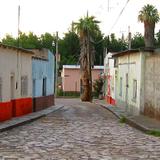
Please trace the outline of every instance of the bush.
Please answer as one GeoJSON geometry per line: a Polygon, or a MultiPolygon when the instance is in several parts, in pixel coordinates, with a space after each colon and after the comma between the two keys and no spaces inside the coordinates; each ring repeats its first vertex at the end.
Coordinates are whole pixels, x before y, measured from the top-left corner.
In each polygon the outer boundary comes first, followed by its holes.
{"type": "Polygon", "coordinates": [[[98,79],[93,82],[93,84],[94,92],[96,97],[99,97],[99,95],[102,95],[102,89],[104,82],[105,81],[101,78],[98,79]]]}

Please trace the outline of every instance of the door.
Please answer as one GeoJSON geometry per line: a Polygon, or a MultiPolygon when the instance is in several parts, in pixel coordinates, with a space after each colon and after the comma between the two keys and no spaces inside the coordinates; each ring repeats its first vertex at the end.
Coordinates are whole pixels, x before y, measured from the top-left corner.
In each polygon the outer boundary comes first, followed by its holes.
{"type": "Polygon", "coordinates": [[[11,83],[10,88],[10,97],[12,101],[15,97],[15,80],[14,75],[11,75],[10,80],[10,85],[11,83]]]}
{"type": "Polygon", "coordinates": [[[33,112],[37,111],[36,110],[36,97],[35,99],[36,95],[36,80],[35,79],[32,81],[33,85],[32,83],[33,87],[32,85],[33,91],[32,90],[33,97],[33,112]]]}
{"type": "Polygon", "coordinates": [[[126,93],[125,98],[126,106],[126,110],[128,107],[128,87],[129,89],[128,80],[128,73],[126,73],[126,93]]]}

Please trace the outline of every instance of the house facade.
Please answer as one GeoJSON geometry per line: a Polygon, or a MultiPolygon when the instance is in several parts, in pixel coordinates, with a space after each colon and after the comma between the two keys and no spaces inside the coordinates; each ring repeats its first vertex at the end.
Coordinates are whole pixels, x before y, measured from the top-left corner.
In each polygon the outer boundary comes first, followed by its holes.
{"type": "Polygon", "coordinates": [[[139,52],[139,50],[129,50],[127,51],[126,51],[115,54],[114,55],[116,63],[117,72],[115,78],[116,82],[116,102],[117,106],[124,107],[127,112],[132,114],[134,115],[138,115],[140,112],[140,102],[141,80],[142,72],[141,68],[142,62],[142,56],[143,52],[139,52]]]}
{"type": "Polygon", "coordinates": [[[141,111],[143,114],[148,116],[152,118],[156,118],[156,119],[160,120],[160,66],[160,50],[158,49],[151,52],[146,52],[144,58],[143,70],[144,73],[142,79],[143,83],[142,84],[143,88],[142,86],[141,106],[141,111]]]}
{"type": "MultiPolygon", "coordinates": [[[[78,65],[63,65],[62,74],[61,73],[62,81],[62,90],[65,92],[80,92],[80,66],[78,65]]],[[[100,74],[103,72],[104,66],[94,66],[94,68],[92,70],[92,81],[93,81],[99,78],[100,74]]]]}
{"type": "Polygon", "coordinates": [[[3,121],[9,119],[13,117],[24,115],[32,112],[32,62],[32,58],[33,52],[27,50],[14,47],[12,47],[0,44],[0,121],[3,121]]]}
{"type": "Polygon", "coordinates": [[[115,95],[116,97],[116,85],[115,87],[116,81],[115,83],[117,70],[115,67],[115,61],[112,57],[112,53],[108,53],[105,58],[104,61],[104,81],[105,79],[104,84],[104,95],[107,102],[108,103],[114,105],[116,104],[115,95]]]}
{"type": "Polygon", "coordinates": [[[42,49],[40,50],[33,50],[34,54],[32,58],[32,76],[33,88],[32,92],[33,96],[33,111],[38,111],[47,107],[54,105],[54,78],[55,80],[54,74],[55,58],[53,54],[53,53],[46,49],[42,49]]]}
{"type": "MultiPolygon", "coordinates": [[[[110,75],[115,77],[113,78],[107,79],[105,80],[109,83],[115,83],[115,88],[114,92],[115,96],[115,105],[119,107],[123,107],[126,111],[128,113],[132,115],[136,115],[143,114],[150,117],[160,120],[160,88],[159,90],[160,73],[159,69],[160,63],[160,50],[158,49],[156,50],[129,50],[113,54],[112,57],[115,65],[107,65],[110,71],[114,69],[115,67],[116,71],[114,75],[108,74],[107,70],[105,71],[106,75],[110,75]]],[[[110,86],[111,85],[106,85],[106,92],[110,86]]],[[[105,95],[110,96],[107,91],[105,95]]],[[[111,104],[109,100],[107,102],[111,104]]]]}

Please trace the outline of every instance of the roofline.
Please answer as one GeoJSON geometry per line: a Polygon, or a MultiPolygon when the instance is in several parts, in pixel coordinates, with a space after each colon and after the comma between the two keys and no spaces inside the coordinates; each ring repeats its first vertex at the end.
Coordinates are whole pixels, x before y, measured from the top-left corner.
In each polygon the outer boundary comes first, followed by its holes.
{"type": "Polygon", "coordinates": [[[114,53],[113,52],[112,57],[124,56],[123,55],[130,53],[136,53],[140,51],[139,49],[130,49],[132,50],[127,50],[119,52],[114,53]]]}
{"type": "MultiPolygon", "coordinates": [[[[80,65],[63,65],[63,68],[72,69],[80,69],[80,65]]],[[[94,69],[104,69],[104,66],[97,66],[97,65],[92,68],[94,69]]]]}
{"type": "Polygon", "coordinates": [[[156,50],[153,48],[149,48],[143,47],[145,48],[133,49],[127,50],[119,52],[114,53],[113,52],[112,57],[117,57],[122,56],[126,54],[132,53],[143,52],[153,52],[156,50]]]}
{"type": "Polygon", "coordinates": [[[35,54],[30,50],[18,47],[12,46],[7,45],[0,43],[0,47],[2,48],[6,48],[19,51],[31,54],[35,54]]]}

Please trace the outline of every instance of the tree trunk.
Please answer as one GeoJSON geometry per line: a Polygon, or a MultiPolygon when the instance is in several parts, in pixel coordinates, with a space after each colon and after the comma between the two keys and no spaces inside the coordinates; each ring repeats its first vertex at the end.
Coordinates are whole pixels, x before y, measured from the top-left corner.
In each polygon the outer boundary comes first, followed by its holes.
{"type": "Polygon", "coordinates": [[[92,89],[91,84],[92,86],[91,80],[91,76],[90,67],[91,69],[89,50],[89,39],[86,35],[81,42],[81,48],[82,46],[81,51],[80,59],[81,73],[81,100],[84,101],[91,101],[92,99],[91,95],[92,91],[92,89]]]}
{"type": "Polygon", "coordinates": [[[144,22],[144,27],[145,29],[144,33],[145,31],[144,35],[145,45],[146,48],[153,48],[154,46],[154,35],[155,23],[150,23],[144,22]]]}

